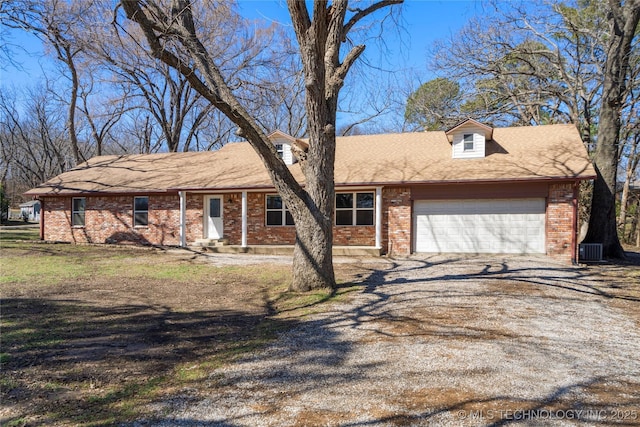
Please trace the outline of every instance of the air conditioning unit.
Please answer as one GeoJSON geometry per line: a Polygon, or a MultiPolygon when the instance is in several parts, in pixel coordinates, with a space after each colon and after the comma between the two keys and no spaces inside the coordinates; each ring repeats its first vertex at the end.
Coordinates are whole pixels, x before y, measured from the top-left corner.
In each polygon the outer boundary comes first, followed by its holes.
{"type": "Polygon", "coordinates": [[[588,243],[584,244],[579,244],[579,261],[590,262],[598,262],[602,261],[603,249],[603,245],[600,243],[588,243]]]}

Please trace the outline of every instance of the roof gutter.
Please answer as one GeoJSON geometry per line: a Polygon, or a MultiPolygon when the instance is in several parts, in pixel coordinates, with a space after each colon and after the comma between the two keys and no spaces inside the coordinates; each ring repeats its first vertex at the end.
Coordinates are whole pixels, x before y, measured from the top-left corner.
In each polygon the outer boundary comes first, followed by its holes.
{"type": "Polygon", "coordinates": [[[595,179],[597,175],[587,175],[589,176],[571,177],[550,177],[528,178],[515,178],[493,179],[474,179],[442,180],[408,181],[365,182],[353,183],[340,183],[336,182],[335,186],[347,187],[360,186],[396,185],[403,185],[407,186],[420,185],[435,185],[458,184],[483,184],[513,182],[548,182],[552,181],[569,182],[595,179]]]}
{"type": "MultiPolygon", "coordinates": [[[[94,196],[128,196],[137,194],[146,195],[157,195],[176,194],[181,191],[205,193],[214,191],[219,192],[254,191],[271,191],[276,189],[273,185],[252,185],[248,186],[206,187],[172,187],[165,190],[153,190],[147,191],[143,190],[121,191],[116,192],[95,190],[87,191],[83,191],[79,190],[71,192],[39,192],[31,190],[23,194],[28,196],[41,197],[71,197],[94,196]]],[[[336,182],[335,187],[359,187],[390,186],[390,185],[399,186],[464,184],[484,184],[512,182],[549,182],[554,181],[569,182],[596,179],[596,174],[572,177],[563,176],[558,177],[514,178],[490,179],[468,179],[446,180],[402,181],[377,181],[348,183],[336,182]]]]}

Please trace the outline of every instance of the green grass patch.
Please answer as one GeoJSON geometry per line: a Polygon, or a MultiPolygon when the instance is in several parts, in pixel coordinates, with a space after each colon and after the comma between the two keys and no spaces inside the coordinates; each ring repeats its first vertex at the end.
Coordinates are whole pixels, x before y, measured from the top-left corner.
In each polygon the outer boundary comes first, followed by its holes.
{"type": "Polygon", "coordinates": [[[201,281],[205,280],[212,275],[212,266],[201,264],[183,264],[179,265],[165,264],[149,264],[147,260],[137,260],[134,258],[112,258],[98,262],[96,266],[96,273],[107,276],[118,277],[143,278],[150,280],[165,280],[177,282],[184,282],[201,281]],[[123,272],[123,264],[126,268],[123,272]]]}
{"type": "Polygon", "coordinates": [[[2,352],[1,354],[0,352],[0,366],[6,364],[10,359],[10,355],[11,354],[2,352]]]}
{"type": "Polygon", "coordinates": [[[71,258],[62,258],[58,256],[40,256],[35,260],[29,257],[23,256],[19,256],[7,257],[5,256],[1,258],[3,264],[2,269],[2,276],[0,276],[0,284],[5,283],[29,283],[33,281],[41,281],[53,285],[88,275],[90,268],[77,259],[71,258]]]}
{"type": "Polygon", "coordinates": [[[34,241],[39,240],[40,236],[40,232],[39,228],[19,228],[3,227],[0,230],[0,247],[3,247],[11,242],[22,241],[34,241]]]}
{"type": "MultiPolygon", "coordinates": [[[[36,324],[33,328],[21,328],[3,332],[3,343],[19,343],[22,350],[41,349],[58,345],[64,341],[64,335],[59,330],[63,325],[58,325],[51,327],[36,324]]],[[[10,357],[9,353],[6,354],[10,357]]]]}
{"type": "Polygon", "coordinates": [[[10,420],[5,424],[4,423],[4,427],[20,427],[27,426],[28,422],[25,418],[21,417],[21,418],[10,420]]]}

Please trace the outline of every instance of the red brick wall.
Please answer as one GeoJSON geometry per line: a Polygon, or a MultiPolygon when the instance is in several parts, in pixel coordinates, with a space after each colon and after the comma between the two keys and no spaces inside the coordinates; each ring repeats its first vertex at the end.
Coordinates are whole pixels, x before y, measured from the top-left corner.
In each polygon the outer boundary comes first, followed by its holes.
{"type": "Polygon", "coordinates": [[[224,225],[223,236],[229,240],[229,244],[234,245],[240,245],[242,237],[242,194],[240,193],[223,194],[223,217],[224,225]]]}
{"type": "Polygon", "coordinates": [[[547,200],[546,219],[546,247],[547,255],[570,262],[573,254],[572,250],[575,243],[573,239],[574,229],[574,210],[573,206],[574,200],[574,192],[573,183],[549,184],[549,191],[547,200]]]}
{"type": "Polygon", "coordinates": [[[375,246],[375,225],[371,226],[364,226],[334,226],[333,235],[334,244],[340,246],[375,246]]]}
{"type": "MultiPolygon", "coordinates": [[[[248,222],[247,239],[247,245],[291,245],[295,243],[295,228],[291,226],[266,226],[265,209],[266,195],[275,193],[247,193],[248,222]]],[[[333,233],[334,244],[341,246],[373,246],[375,242],[375,226],[335,226],[333,233]]],[[[225,218],[225,235],[229,234],[230,244],[241,244],[241,232],[240,209],[237,213],[238,222],[227,234],[228,223],[225,218]]],[[[238,204],[242,203],[239,198],[238,204]]]]}
{"type": "MultiPolygon", "coordinates": [[[[147,227],[133,227],[133,196],[112,196],[86,197],[85,227],[71,227],[71,197],[45,197],[45,240],[79,243],[147,243],[165,245],[179,245],[179,198],[177,194],[172,195],[149,196],[149,223],[147,227]]],[[[247,244],[252,245],[290,245],[295,243],[295,228],[291,226],[265,226],[265,195],[273,193],[247,193],[247,203],[248,211],[247,244]]],[[[242,236],[242,196],[240,192],[223,194],[224,235],[232,245],[240,245],[242,236]]],[[[204,202],[206,194],[187,194],[186,205],[186,240],[188,244],[204,237],[204,202]]],[[[334,241],[335,245],[370,246],[375,245],[375,226],[342,226],[334,228],[334,241]]]]}
{"type": "Polygon", "coordinates": [[[411,235],[412,221],[411,198],[411,189],[408,187],[387,187],[382,190],[383,207],[382,208],[383,215],[382,234],[382,248],[384,253],[397,256],[408,256],[411,252],[411,235]]]}
{"type": "Polygon", "coordinates": [[[44,219],[44,240],[49,241],[56,241],[73,242],[73,237],[71,233],[71,214],[70,209],[71,203],[71,199],[67,198],[51,197],[42,197],[43,209],[41,213],[44,219]]]}
{"type": "Polygon", "coordinates": [[[196,240],[204,237],[204,199],[202,194],[193,194],[187,193],[186,200],[186,209],[185,213],[186,221],[186,240],[187,244],[195,242],[196,240]]]}
{"type": "MultiPolygon", "coordinates": [[[[247,193],[247,245],[291,245],[295,243],[295,227],[291,226],[266,226],[265,206],[266,200],[266,194],[275,194],[273,193],[247,193]]],[[[238,241],[236,244],[242,243],[238,241]]]]}
{"type": "MultiPolygon", "coordinates": [[[[175,245],[179,245],[179,199],[177,194],[149,196],[149,226],[133,228],[132,210],[133,196],[86,197],[85,227],[71,227],[71,198],[44,197],[45,230],[44,239],[50,241],[83,242],[103,243],[108,242],[130,242],[175,245]]],[[[382,252],[405,257],[411,253],[412,204],[410,187],[385,187],[382,192],[382,252]]],[[[550,184],[548,192],[546,218],[547,222],[546,243],[548,255],[570,261],[572,256],[574,211],[573,206],[574,192],[572,183],[550,184]]],[[[251,245],[266,245],[293,244],[295,240],[295,228],[291,226],[265,226],[265,193],[247,193],[248,214],[247,243],[251,245]]],[[[232,245],[241,245],[241,193],[224,194],[223,211],[225,225],[224,234],[232,245]]],[[[188,194],[186,203],[187,244],[204,237],[204,194],[188,194]]],[[[375,226],[340,226],[334,228],[334,241],[335,245],[370,246],[375,245],[375,226]]]]}
{"type": "Polygon", "coordinates": [[[179,245],[179,203],[177,195],[150,195],[149,203],[148,225],[143,227],[133,227],[133,196],[108,196],[86,197],[85,208],[85,227],[71,226],[71,208],[72,198],[45,198],[45,240],[54,241],[63,241],[77,243],[145,243],[167,245],[179,245]]]}

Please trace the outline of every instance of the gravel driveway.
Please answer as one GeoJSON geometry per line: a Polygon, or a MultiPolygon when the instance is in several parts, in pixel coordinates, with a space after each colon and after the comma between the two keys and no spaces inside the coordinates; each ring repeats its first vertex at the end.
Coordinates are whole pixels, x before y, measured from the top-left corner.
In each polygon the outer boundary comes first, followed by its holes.
{"type": "Polygon", "coordinates": [[[636,298],[610,298],[588,269],[569,267],[542,257],[485,257],[457,258],[433,256],[398,261],[379,259],[373,264],[362,263],[364,290],[346,303],[329,306],[329,311],[302,319],[298,327],[282,335],[274,344],[253,357],[212,372],[203,390],[211,389],[207,398],[189,398],[189,390],[157,409],[165,414],[161,426],[225,425],[230,426],[329,425],[355,426],[420,425],[501,425],[519,421],[520,425],[640,425],[640,334],[639,322],[640,301],[636,298]]]}

